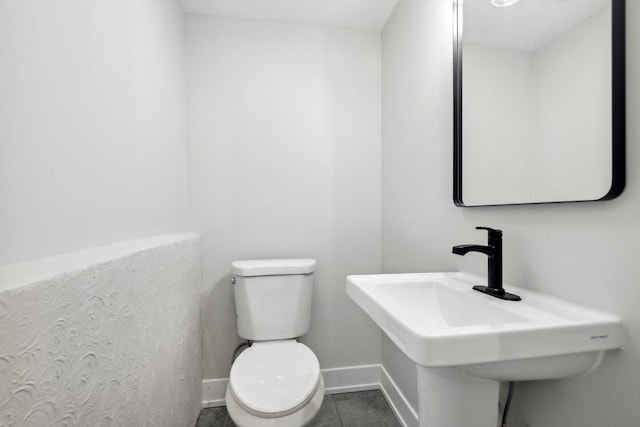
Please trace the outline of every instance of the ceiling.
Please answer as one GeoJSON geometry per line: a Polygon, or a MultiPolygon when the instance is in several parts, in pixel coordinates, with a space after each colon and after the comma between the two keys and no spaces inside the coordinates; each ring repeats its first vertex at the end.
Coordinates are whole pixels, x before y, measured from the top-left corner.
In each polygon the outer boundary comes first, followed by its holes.
{"type": "Polygon", "coordinates": [[[331,26],[375,30],[381,30],[396,4],[398,0],[180,0],[185,13],[212,15],[307,24],[331,26]]]}

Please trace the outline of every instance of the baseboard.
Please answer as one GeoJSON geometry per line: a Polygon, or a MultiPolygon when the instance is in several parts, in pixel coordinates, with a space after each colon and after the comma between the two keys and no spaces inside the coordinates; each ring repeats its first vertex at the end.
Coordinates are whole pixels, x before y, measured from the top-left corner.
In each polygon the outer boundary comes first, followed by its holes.
{"type": "Polygon", "coordinates": [[[408,401],[384,368],[384,367],[380,365],[380,375],[381,379],[380,384],[380,388],[385,396],[396,416],[404,427],[418,427],[418,414],[408,401]]]}
{"type": "Polygon", "coordinates": [[[203,392],[202,393],[202,408],[225,406],[225,395],[228,382],[228,378],[224,378],[222,379],[211,379],[202,381],[203,392]]]}
{"type": "MultiPolygon", "coordinates": [[[[381,390],[403,427],[418,427],[418,416],[407,400],[383,367],[379,365],[363,365],[321,370],[325,384],[325,393],[330,394],[351,392],[377,389],[381,390]]],[[[225,396],[228,378],[216,379],[203,380],[203,395],[202,408],[225,406],[225,396]]]]}
{"type": "MultiPolygon", "coordinates": [[[[356,366],[328,369],[321,370],[325,384],[325,394],[330,394],[351,392],[376,389],[380,388],[380,365],[363,365],[361,366],[356,366]]],[[[224,406],[226,389],[228,382],[228,378],[218,379],[203,380],[203,395],[202,408],[211,407],[224,406]]]]}
{"type": "Polygon", "coordinates": [[[331,394],[351,392],[367,390],[374,390],[380,388],[380,365],[363,365],[356,366],[328,369],[321,370],[325,384],[325,394],[331,394]]]}

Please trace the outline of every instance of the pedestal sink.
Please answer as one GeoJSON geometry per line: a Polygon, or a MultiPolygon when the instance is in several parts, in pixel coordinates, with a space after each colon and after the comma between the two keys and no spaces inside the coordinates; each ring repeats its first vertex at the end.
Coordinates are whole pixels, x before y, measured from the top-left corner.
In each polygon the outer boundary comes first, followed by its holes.
{"type": "Polygon", "coordinates": [[[347,277],[347,293],[381,328],[400,349],[418,365],[419,405],[419,427],[495,427],[498,423],[499,382],[564,378],[586,374],[597,368],[604,355],[604,351],[622,348],[622,320],[615,316],[527,290],[505,285],[505,289],[521,296],[522,302],[505,301],[474,291],[471,287],[486,282],[479,277],[464,273],[418,273],[410,274],[356,275],[347,277]]]}

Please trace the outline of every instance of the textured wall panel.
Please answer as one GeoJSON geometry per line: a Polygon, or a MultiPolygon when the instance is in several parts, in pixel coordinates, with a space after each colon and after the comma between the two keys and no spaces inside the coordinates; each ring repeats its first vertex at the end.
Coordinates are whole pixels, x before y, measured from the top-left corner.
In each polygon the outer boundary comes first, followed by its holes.
{"type": "Polygon", "coordinates": [[[191,233],[149,239],[101,248],[32,263],[0,268],[0,426],[191,426],[195,424],[201,401],[201,338],[200,327],[201,287],[201,254],[199,237],[191,233]]]}

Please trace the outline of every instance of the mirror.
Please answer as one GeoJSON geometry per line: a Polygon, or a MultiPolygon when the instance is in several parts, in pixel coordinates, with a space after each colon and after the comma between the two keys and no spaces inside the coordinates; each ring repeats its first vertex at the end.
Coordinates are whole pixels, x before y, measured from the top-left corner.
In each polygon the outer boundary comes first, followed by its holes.
{"type": "Polygon", "coordinates": [[[477,206],[607,200],[618,196],[624,188],[625,93],[624,82],[624,0],[463,0],[454,0],[454,203],[459,206],[477,206]]]}

